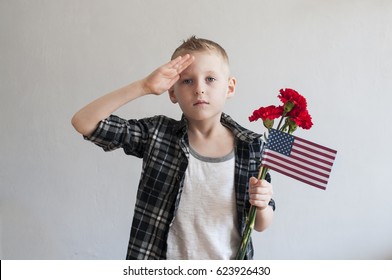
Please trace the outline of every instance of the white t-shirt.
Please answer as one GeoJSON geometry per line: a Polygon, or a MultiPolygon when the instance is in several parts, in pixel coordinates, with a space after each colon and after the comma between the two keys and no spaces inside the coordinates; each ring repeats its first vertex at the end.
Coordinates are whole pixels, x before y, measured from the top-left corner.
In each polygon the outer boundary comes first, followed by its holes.
{"type": "Polygon", "coordinates": [[[234,184],[234,174],[235,162],[234,151],[225,157],[219,158],[211,158],[202,156],[198,154],[190,148],[190,154],[188,167],[186,171],[184,185],[179,206],[174,220],[170,228],[168,238],[167,259],[233,259],[236,253],[241,240],[237,230],[237,221],[236,202],[234,184]]]}

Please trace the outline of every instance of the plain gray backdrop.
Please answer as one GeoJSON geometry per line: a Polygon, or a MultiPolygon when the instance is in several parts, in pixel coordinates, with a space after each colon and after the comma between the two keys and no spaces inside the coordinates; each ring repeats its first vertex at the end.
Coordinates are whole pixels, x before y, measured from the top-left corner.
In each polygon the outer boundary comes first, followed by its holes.
{"type": "MultiPolygon", "coordinates": [[[[0,259],[124,259],[126,252],[138,181],[142,162],[119,151],[105,153],[76,133],[70,123],[72,115],[85,104],[106,93],[143,77],[162,64],[168,61],[173,51],[183,40],[192,35],[211,39],[221,44],[230,56],[232,74],[238,79],[236,95],[227,102],[226,112],[244,126],[259,132],[265,132],[261,122],[251,124],[247,118],[257,107],[280,103],[277,97],[280,88],[288,87],[296,89],[307,98],[314,125],[310,131],[297,130],[296,135],[339,150],[327,190],[323,191],[272,172],[277,208],[273,225],[263,233],[254,233],[255,259],[392,259],[391,115],[392,91],[392,0],[245,0],[241,1],[227,0],[33,0],[0,0],[0,219],[0,259]]],[[[141,98],[115,112],[125,118],[138,118],[160,114],[180,119],[181,111],[165,95],[141,98]]]]}

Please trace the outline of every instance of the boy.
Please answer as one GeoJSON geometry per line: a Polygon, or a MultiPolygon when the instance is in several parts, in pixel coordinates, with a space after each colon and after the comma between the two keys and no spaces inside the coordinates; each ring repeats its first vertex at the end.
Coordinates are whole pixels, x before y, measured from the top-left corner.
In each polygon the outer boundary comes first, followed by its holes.
{"type": "MultiPolygon", "coordinates": [[[[74,115],[72,123],[77,131],[106,151],[122,148],[126,154],[143,158],[143,170],[139,184],[127,255],[127,259],[233,259],[239,246],[250,204],[254,205],[258,208],[255,230],[262,231],[270,225],[273,215],[272,185],[268,181],[256,179],[262,144],[259,135],[245,129],[236,123],[227,115],[223,113],[224,103],[235,93],[236,78],[230,76],[228,58],[224,49],[214,42],[192,36],[173,52],[172,61],[163,65],[146,77],[105,95],[89,104],[74,115]],[[182,119],[177,121],[164,116],[158,116],[137,120],[127,120],[111,115],[116,109],[137,98],[149,94],[159,95],[167,91],[172,103],[178,103],[183,113],[182,119]]],[[[251,259],[254,255],[251,241],[247,249],[246,259],[251,259]]]]}

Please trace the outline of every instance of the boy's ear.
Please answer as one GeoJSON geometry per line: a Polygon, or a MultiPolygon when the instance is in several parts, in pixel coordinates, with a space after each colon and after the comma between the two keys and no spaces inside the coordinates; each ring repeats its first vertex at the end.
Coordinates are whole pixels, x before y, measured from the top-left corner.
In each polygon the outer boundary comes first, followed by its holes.
{"type": "Polygon", "coordinates": [[[236,81],[235,77],[231,77],[229,78],[228,87],[227,98],[231,98],[234,95],[235,91],[236,81]]]}
{"type": "Polygon", "coordinates": [[[168,90],[169,96],[170,99],[173,104],[176,104],[178,102],[176,97],[174,93],[174,87],[173,87],[168,90]]]}

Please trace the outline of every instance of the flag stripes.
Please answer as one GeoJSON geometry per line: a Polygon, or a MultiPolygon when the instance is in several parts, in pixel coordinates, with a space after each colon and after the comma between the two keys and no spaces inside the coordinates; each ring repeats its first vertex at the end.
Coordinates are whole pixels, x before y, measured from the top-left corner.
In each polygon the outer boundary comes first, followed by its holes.
{"type": "Polygon", "coordinates": [[[292,178],[298,180],[315,187],[325,190],[327,185],[334,160],[337,152],[334,150],[309,141],[298,137],[293,136],[283,132],[271,129],[270,135],[268,140],[267,147],[262,156],[262,165],[292,178]],[[287,141],[292,141],[294,137],[294,141],[289,155],[282,154],[278,147],[285,147],[287,141]]]}

